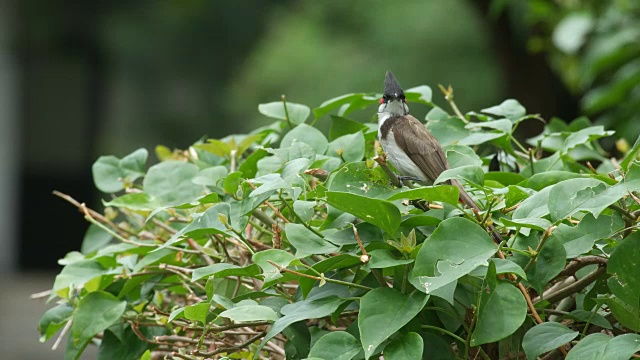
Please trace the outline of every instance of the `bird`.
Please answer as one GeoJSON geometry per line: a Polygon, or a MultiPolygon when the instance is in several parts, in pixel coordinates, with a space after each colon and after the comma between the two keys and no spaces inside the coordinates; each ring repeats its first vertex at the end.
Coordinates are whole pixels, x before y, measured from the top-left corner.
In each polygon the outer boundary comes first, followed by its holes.
{"type": "MultiPolygon", "coordinates": [[[[409,114],[409,110],[404,92],[397,79],[391,71],[386,71],[384,86],[384,93],[378,108],[378,135],[379,141],[390,162],[400,174],[400,178],[415,180],[427,185],[432,185],[441,173],[450,168],[442,147],[437,140],[421,122],[409,114]]],[[[447,183],[457,186],[460,193],[459,200],[469,208],[479,211],[481,210],[459,181],[451,178],[447,183]]],[[[493,225],[489,225],[489,229],[497,243],[502,241],[500,234],[494,229],[493,225]]]]}

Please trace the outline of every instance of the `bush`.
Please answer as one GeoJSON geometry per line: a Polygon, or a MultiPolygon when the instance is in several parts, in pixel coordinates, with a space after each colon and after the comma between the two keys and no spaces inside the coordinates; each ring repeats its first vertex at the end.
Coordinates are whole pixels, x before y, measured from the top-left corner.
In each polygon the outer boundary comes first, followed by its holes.
{"type": "Polygon", "coordinates": [[[513,99],[477,112],[453,115],[432,103],[430,87],[422,86],[407,91],[407,101],[429,105],[427,126],[443,145],[452,168],[439,179],[460,178],[483,211],[475,213],[459,205],[456,186],[397,187],[390,184],[389,169],[376,144],[377,124],[355,122],[346,117],[354,111],[375,112],[376,94],[351,94],[332,99],[313,110],[314,121],[307,123],[311,110],[306,106],[283,101],[259,105],[259,112],[278,121],[247,134],[198,142],[184,151],[158,146],[155,151],[160,162],[146,169],[149,154],[142,148],[122,158],[103,156],[93,166],[95,185],[108,196],[101,214],[63,194],[57,194],[76,206],[90,223],[81,249],[59,260],[64,267],[54,282],[51,298],[59,303],[44,314],[39,325],[42,341],[67,334],[66,358],[77,359],[88,344],[99,346],[99,359],[307,358],[322,359],[365,359],[383,354],[386,359],[535,358],[549,352],[568,352],[568,357],[626,358],[639,351],[640,311],[640,236],[636,230],[640,211],[640,164],[635,161],[640,145],[637,141],[622,160],[609,159],[596,140],[613,134],[581,117],[568,124],[553,119],[539,136],[521,142],[512,135],[522,121],[540,121],[513,99]],[[328,138],[312,125],[333,111],[328,138]],[[486,229],[493,224],[505,240],[496,245],[486,229]]]}

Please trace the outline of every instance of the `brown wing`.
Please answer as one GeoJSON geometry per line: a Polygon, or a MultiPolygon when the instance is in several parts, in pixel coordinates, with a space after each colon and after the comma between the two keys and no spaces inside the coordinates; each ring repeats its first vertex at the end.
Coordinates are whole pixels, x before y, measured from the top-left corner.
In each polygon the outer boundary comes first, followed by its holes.
{"type": "Polygon", "coordinates": [[[417,165],[428,179],[432,182],[444,171],[449,168],[446,158],[441,146],[430,132],[426,129],[424,125],[411,115],[405,115],[402,120],[397,122],[393,134],[396,142],[400,148],[405,150],[410,159],[417,165]]]}

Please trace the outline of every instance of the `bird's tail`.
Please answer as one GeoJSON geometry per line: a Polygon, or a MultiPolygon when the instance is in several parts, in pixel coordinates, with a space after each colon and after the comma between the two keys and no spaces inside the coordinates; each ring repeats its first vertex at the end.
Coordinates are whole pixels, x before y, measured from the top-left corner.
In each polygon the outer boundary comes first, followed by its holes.
{"type": "MultiPolygon", "coordinates": [[[[476,203],[466,191],[460,182],[456,180],[452,179],[451,183],[459,188],[460,192],[459,201],[463,203],[468,207],[477,211],[480,211],[480,209],[476,203]]],[[[492,224],[487,227],[492,237],[496,243],[500,244],[503,240],[502,236],[500,235],[492,224]]]]}

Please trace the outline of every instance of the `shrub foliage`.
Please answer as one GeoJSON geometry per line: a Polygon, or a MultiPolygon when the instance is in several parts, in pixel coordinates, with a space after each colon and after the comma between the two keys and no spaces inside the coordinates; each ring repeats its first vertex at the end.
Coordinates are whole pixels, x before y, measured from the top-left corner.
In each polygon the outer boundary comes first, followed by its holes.
{"type": "MultiPolygon", "coordinates": [[[[377,124],[353,121],[347,117],[358,110],[372,114],[377,94],[351,94],[331,99],[312,111],[308,106],[281,101],[259,105],[259,111],[276,122],[247,134],[199,141],[184,151],[159,146],[154,150],[159,162],[147,168],[148,152],[142,148],[124,157],[102,156],[93,164],[94,183],[105,195],[103,213],[93,210],[62,193],[56,194],[75,205],[90,224],[80,251],[70,253],[59,263],[64,266],[54,283],[51,298],[58,303],[43,315],[39,325],[42,341],[67,335],[66,358],[77,359],[89,343],[99,346],[99,359],[193,359],[216,358],[363,359],[383,357],[387,359],[535,358],[554,351],[572,359],[588,357],[628,359],[640,348],[640,234],[636,231],[640,209],[640,163],[635,161],[640,145],[638,141],[620,160],[607,156],[596,140],[613,134],[581,117],[567,124],[554,118],[537,137],[519,141],[513,134],[523,121],[542,121],[514,100],[464,115],[454,105],[452,113],[432,103],[430,87],[422,86],[407,90],[407,101],[429,105],[426,126],[443,145],[451,167],[438,180],[460,179],[483,211],[475,213],[459,204],[457,187],[441,184],[423,187],[398,183],[376,143],[377,124]],[[493,223],[505,241],[497,244],[486,229],[493,223]],[[313,126],[330,120],[328,136],[313,126]]],[[[452,89],[443,89],[452,106],[452,89]]]]}

